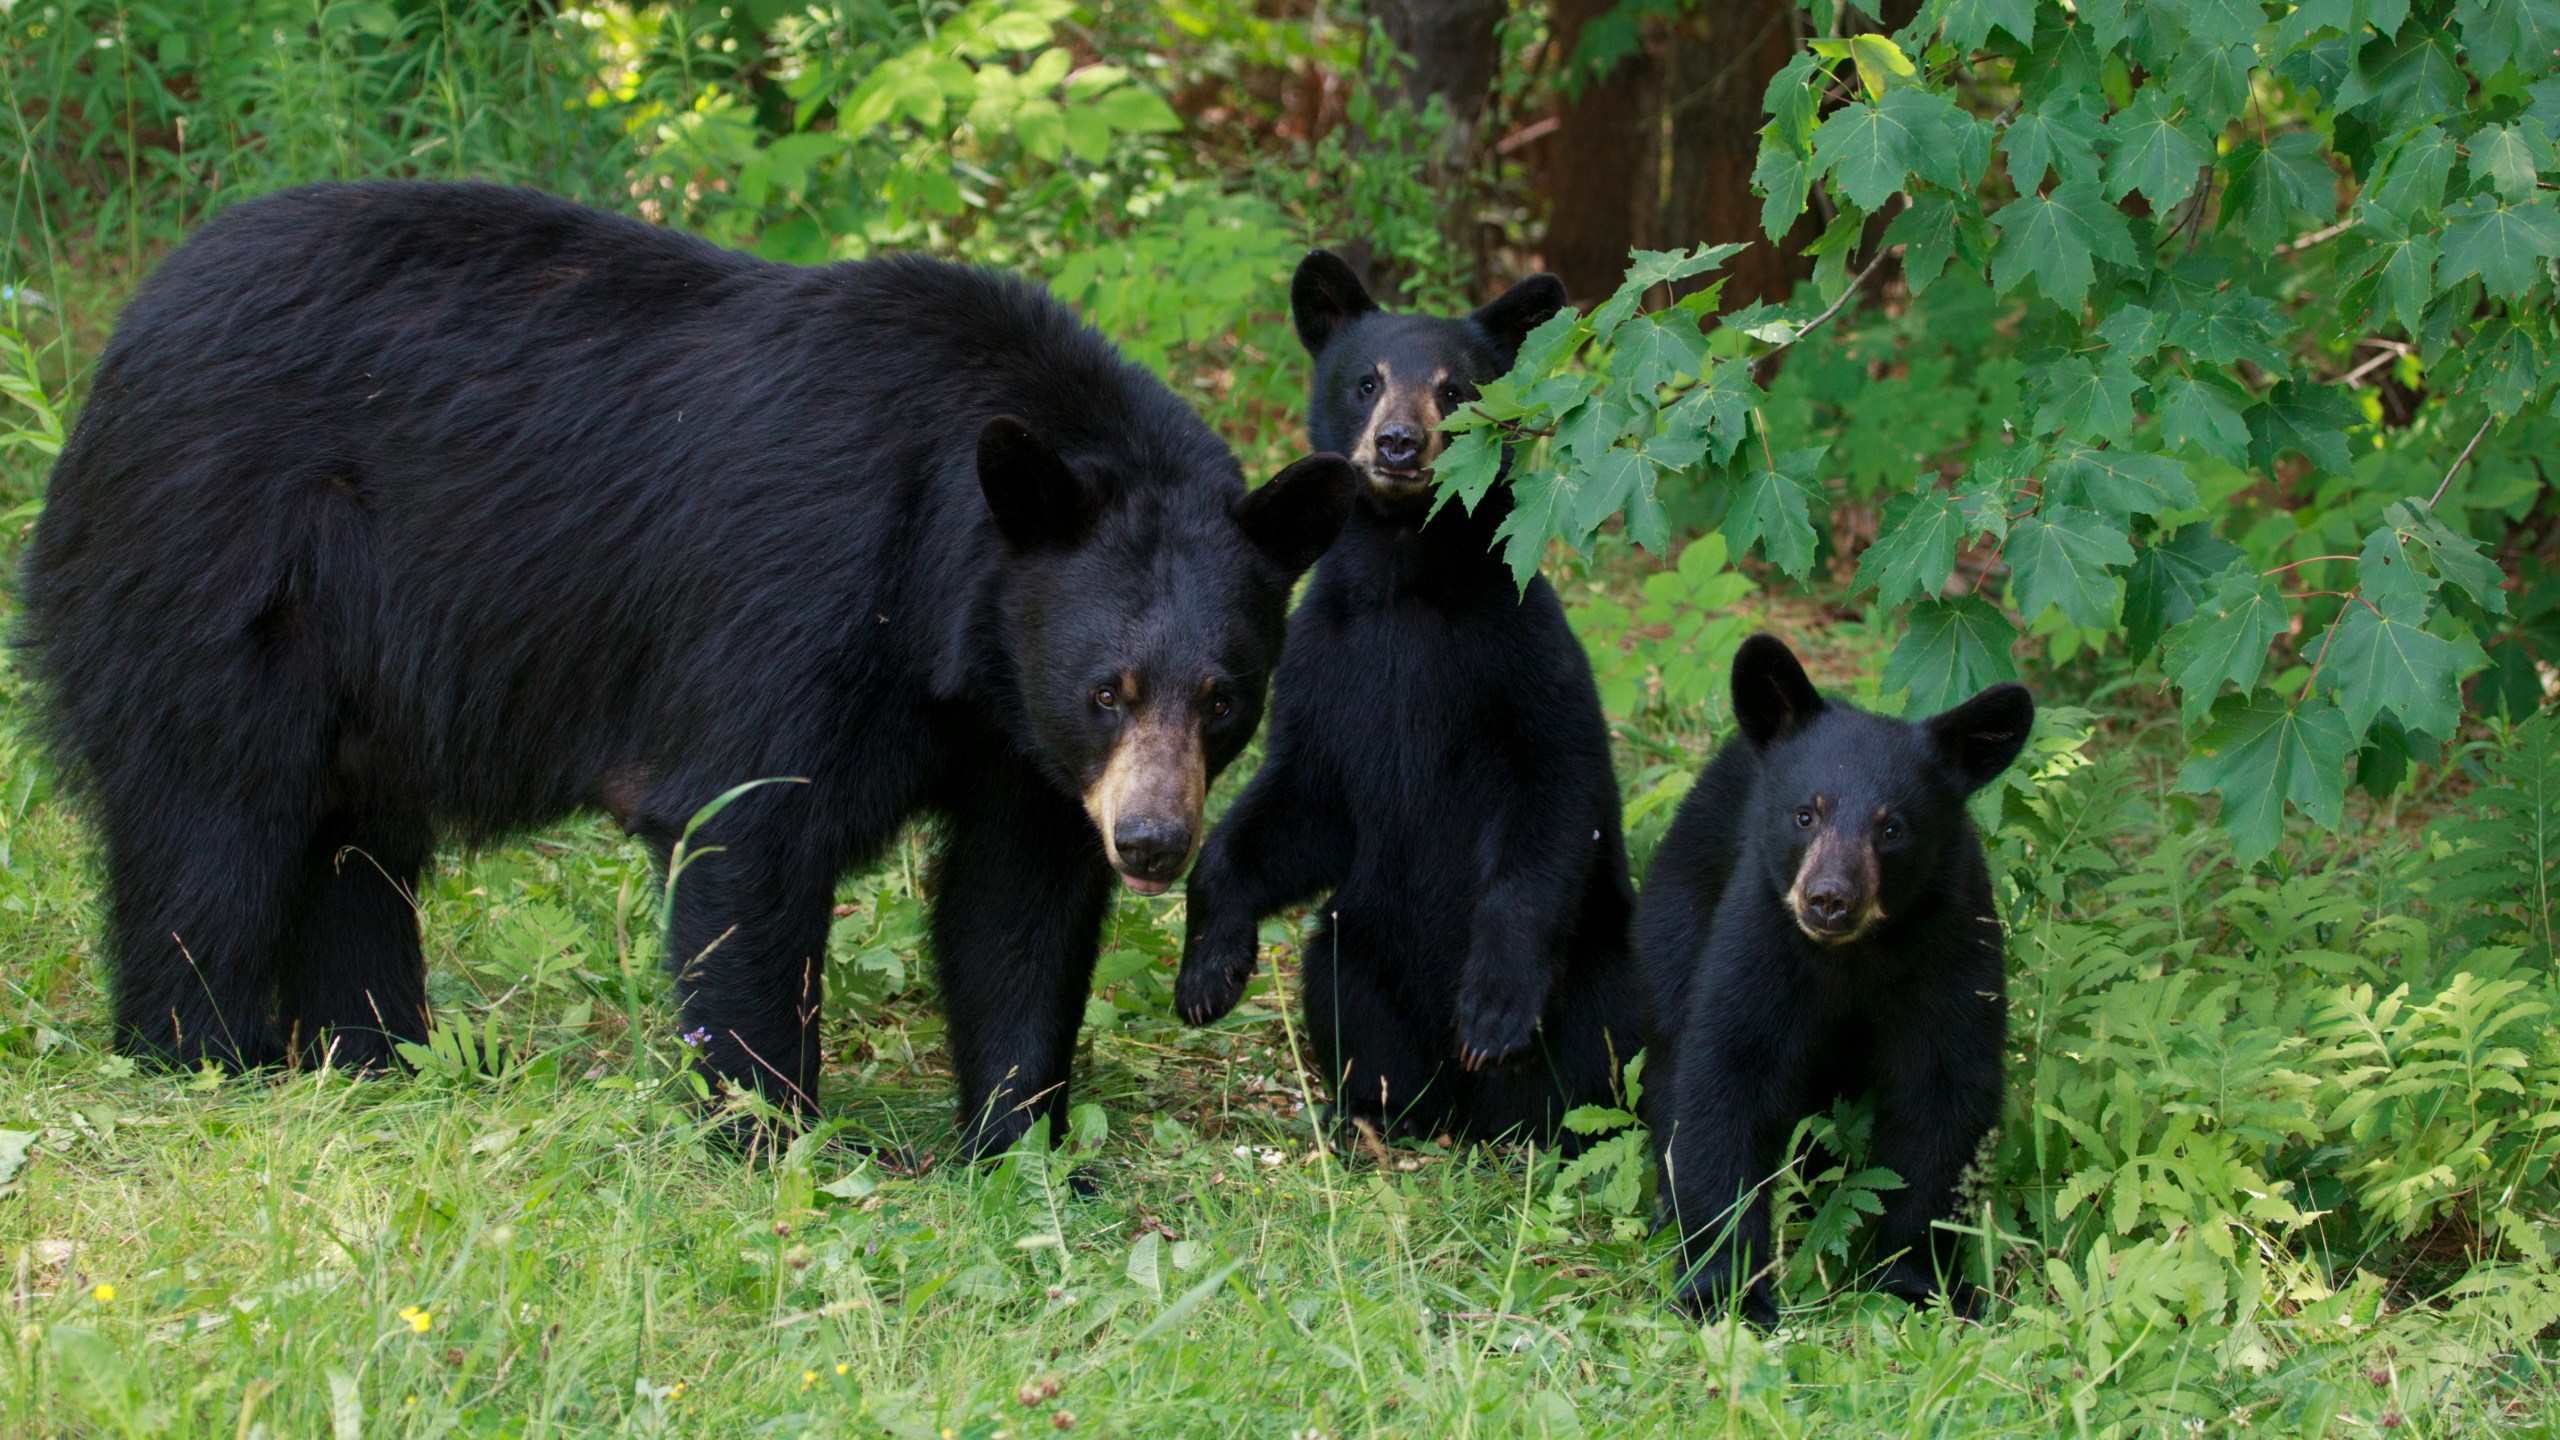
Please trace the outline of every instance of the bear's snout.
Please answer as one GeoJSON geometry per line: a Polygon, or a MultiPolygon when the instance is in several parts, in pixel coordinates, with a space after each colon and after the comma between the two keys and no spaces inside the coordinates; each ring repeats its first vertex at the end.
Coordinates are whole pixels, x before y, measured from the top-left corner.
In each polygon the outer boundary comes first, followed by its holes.
{"type": "Polygon", "coordinates": [[[1102,839],[1107,861],[1129,888],[1143,895],[1161,894],[1188,865],[1200,828],[1206,788],[1206,766],[1199,731],[1181,705],[1145,705],[1120,733],[1101,772],[1084,797],[1084,806],[1102,839]]]}
{"type": "Polygon", "coordinates": [[[1797,925],[1808,937],[1827,945],[1846,944],[1861,938],[1883,917],[1878,894],[1880,865],[1872,842],[1863,836],[1853,837],[1827,825],[1804,853],[1786,902],[1797,925]]]}
{"type": "Polygon", "coordinates": [[[1117,855],[1121,873],[1130,881],[1169,884],[1183,869],[1192,851],[1193,833],[1190,825],[1180,818],[1155,814],[1119,817],[1114,828],[1112,848],[1117,855]]]}

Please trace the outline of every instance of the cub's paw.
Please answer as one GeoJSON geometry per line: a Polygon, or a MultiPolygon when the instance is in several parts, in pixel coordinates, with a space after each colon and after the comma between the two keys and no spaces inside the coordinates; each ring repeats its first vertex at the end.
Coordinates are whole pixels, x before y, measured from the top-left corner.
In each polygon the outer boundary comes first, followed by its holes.
{"type": "Polygon", "coordinates": [[[1542,1008],[1530,997],[1511,994],[1468,993],[1460,998],[1458,1036],[1461,1059],[1468,1070],[1475,1071],[1497,1066],[1520,1055],[1533,1044],[1542,1008]]]}
{"type": "Polygon", "coordinates": [[[1707,1272],[1703,1271],[1681,1286],[1675,1297],[1676,1305],[1693,1320],[1712,1323],[1737,1308],[1743,1318],[1755,1328],[1765,1333],[1776,1330],[1780,1318],[1769,1284],[1764,1280],[1753,1284],[1743,1293],[1737,1306],[1732,1297],[1729,1282],[1724,1274],[1716,1274],[1711,1281],[1707,1272]]]}
{"type": "Polygon", "coordinates": [[[1942,1286],[1938,1278],[1923,1262],[1905,1255],[1889,1265],[1878,1283],[1878,1288],[1918,1308],[1927,1309],[1942,1294],[1955,1317],[1969,1320],[1980,1319],[1983,1293],[1978,1287],[1960,1278],[1942,1286]]]}
{"type": "Polygon", "coordinates": [[[1252,974],[1255,961],[1250,934],[1240,942],[1201,944],[1187,947],[1175,986],[1176,1009],[1187,1023],[1197,1026],[1209,1024],[1229,1013],[1242,998],[1252,974]]]}

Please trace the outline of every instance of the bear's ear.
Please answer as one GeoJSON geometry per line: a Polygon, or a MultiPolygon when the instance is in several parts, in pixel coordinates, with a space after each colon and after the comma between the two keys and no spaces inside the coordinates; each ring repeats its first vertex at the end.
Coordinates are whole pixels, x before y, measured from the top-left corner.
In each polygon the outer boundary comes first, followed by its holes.
{"type": "Polygon", "coordinates": [[[1291,287],[1291,303],[1296,332],[1310,355],[1319,354],[1341,323],[1379,308],[1356,274],[1344,260],[1330,251],[1315,250],[1306,255],[1296,270],[1291,287]]]}
{"type": "Polygon", "coordinates": [[[1776,637],[1764,633],[1750,636],[1737,651],[1732,674],[1732,707],[1741,728],[1755,745],[1764,746],[1806,725],[1824,710],[1825,704],[1791,650],[1776,637]]]}
{"type": "Polygon", "coordinates": [[[1331,545],[1350,514],[1359,472],[1349,461],[1335,454],[1316,454],[1295,461],[1235,504],[1234,516],[1253,544],[1293,577],[1305,570],[1331,545]]]}
{"type": "Polygon", "coordinates": [[[977,466],[980,487],[999,530],[1009,545],[1021,551],[1072,545],[1083,539],[1099,514],[1099,500],[1044,440],[1022,421],[1000,415],[985,422],[978,439],[977,466]]]}
{"type": "Polygon", "coordinates": [[[1944,762],[1961,778],[1967,795],[1985,786],[2005,771],[2020,753],[2032,727],[2034,709],[2030,692],[2019,684],[2007,683],[1990,687],[1965,702],[1926,721],[1925,728],[1944,762]]]}
{"type": "Polygon", "coordinates": [[[1499,297],[1474,312],[1470,318],[1494,340],[1507,365],[1513,359],[1527,334],[1556,314],[1568,300],[1562,280],[1549,273],[1537,273],[1519,282],[1499,297]]]}

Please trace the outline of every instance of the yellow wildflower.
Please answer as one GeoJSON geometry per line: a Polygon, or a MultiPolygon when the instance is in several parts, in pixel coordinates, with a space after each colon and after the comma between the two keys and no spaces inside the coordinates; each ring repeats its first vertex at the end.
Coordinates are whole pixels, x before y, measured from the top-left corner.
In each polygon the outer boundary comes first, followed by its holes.
{"type": "Polygon", "coordinates": [[[93,1287],[92,1296],[95,1301],[102,1303],[112,1302],[115,1298],[116,1292],[112,1284],[102,1282],[93,1287]]]}

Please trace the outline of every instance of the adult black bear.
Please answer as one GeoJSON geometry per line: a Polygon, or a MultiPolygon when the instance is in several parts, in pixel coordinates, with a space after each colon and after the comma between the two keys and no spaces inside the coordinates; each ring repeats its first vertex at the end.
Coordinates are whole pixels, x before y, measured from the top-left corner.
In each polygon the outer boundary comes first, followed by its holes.
{"type": "Polygon", "coordinates": [[[1648,1050],[1654,1136],[1664,1159],[1670,1222],[1682,1227],[1684,1302],[1702,1311],[1723,1304],[1738,1276],[1749,1283],[1745,1312],[1763,1326],[1776,1323],[1769,1284],[1758,1273],[1770,1254],[1766,1189],[1796,1123],[1842,1096],[1876,1095],[1870,1159],[1902,1177],[1879,1222],[1885,1290],[1916,1302],[1945,1289],[1966,1305],[1957,1237],[1931,1226],[1948,1215],[1955,1185],[1999,1113],[2006,1014],[2002,943],[1990,880],[1963,802],[2016,759],[2033,720],[2032,700],[2021,686],[2004,683],[1916,725],[1822,699],[1783,642],[1761,634],[1745,642],[1733,663],[1733,707],[1742,735],[1724,747],[1683,802],[1653,861],[1636,924],[1636,945],[1653,992],[1656,1027],[1648,1050]]]}
{"type": "Polygon", "coordinates": [[[818,997],[833,885],[924,808],[942,820],[932,935],[970,1150],[1003,1147],[1041,1112],[1062,1117],[1073,1042],[1115,868],[1136,889],[1162,890],[1189,860],[1204,786],[1254,730],[1293,578],[1337,533],[1355,476],[1338,458],[1304,460],[1249,496],[1232,456],[1178,399],[1029,284],[915,257],[794,270],[531,192],[478,185],[317,185],[238,207],[173,254],[127,308],[54,479],[25,569],[27,624],[58,752],[92,794],[106,850],[118,1041],[152,1056],[259,1064],[293,1053],[375,1065],[427,1023],[412,888],[441,834],[475,842],[599,805],[664,853],[700,807],[747,780],[793,777],[743,794],[692,838],[668,928],[686,1025],[715,1075],[806,1110],[819,1083],[818,997]]]}
{"type": "Polygon", "coordinates": [[[1176,1001],[1187,1020],[1206,1024],[1235,1005],[1254,967],[1257,918],[1332,890],[1301,970],[1306,1032],[1344,1118],[1386,1129],[1550,1139],[1567,1108],[1609,1098],[1615,1066],[1638,1046],[1641,984],[1625,948],[1630,896],[1608,737],[1587,660],[1543,578],[1521,591],[1490,545],[1509,502],[1499,487],[1472,515],[1453,505],[1433,511],[1429,467],[1442,443],[1438,421],[1508,367],[1524,335],[1563,304],[1561,284],[1541,274],[1462,320],[1381,312],[1340,259],[1317,251],[1300,265],[1292,290],[1295,325],[1316,362],[1308,427],[1317,444],[1350,454],[1368,475],[1358,506],[1291,619],[1263,764],[1211,836],[1188,888],[1189,921],[1176,1001]]]}

